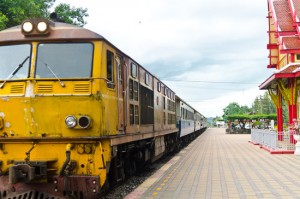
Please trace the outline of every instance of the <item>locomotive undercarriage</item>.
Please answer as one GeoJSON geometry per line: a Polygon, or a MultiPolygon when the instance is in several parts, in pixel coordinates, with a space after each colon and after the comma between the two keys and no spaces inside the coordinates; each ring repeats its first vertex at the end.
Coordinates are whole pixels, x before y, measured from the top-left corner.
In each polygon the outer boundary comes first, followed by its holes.
{"type": "Polygon", "coordinates": [[[47,161],[38,162],[34,161],[26,162],[14,162],[14,166],[9,167],[9,174],[0,176],[0,199],[13,199],[17,198],[28,199],[33,198],[46,199],[53,198],[57,199],[60,198],[92,199],[101,193],[100,182],[99,176],[83,175],[69,175],[76,165],[75,161],[68,161],[68,166],[64,170],[63,175],[57,175],[53,174],[57,169],[51,167],[51,163],[56,161],[47,161]]]}
{"type": "MultiPolygon", "coordinates": [[[[34,198],[45,199],[54,198],[56,199],[61,198],[92,199],[96,198],[102,191],[101,180],[100,182],[101,175],[89,173],[84,173],[84,168],[88,169],[93,164],[97,164],[97,170],[106,173],[106,168],[101,165],[103,164],[98,165],[96,160],[89,159],[87,163],[83,158],[89,155],[92,159],[94,152],[96,157],[99,157],[98,162],[104,162],[103,157],[102,150],[95,150],[101,146],[100,142],[87,142],[84,145],[82,142],[75,144],[48,144],[35,142],[35,143],[31,149],[25,153],[25,159],[21,161],[14,159],[7,159],[4,161],[0,161],[0,167],[4,164],[10,164],[8,170],[4,172],[0,169],[0,198],[3,199],[27,199],[34,198]],[[46,147],[46,145],[51,152],[58,148],[58,153],[63,153],[63,147],[65,147],[65,159],[60,161],[58,159],[38,160],[36,152],[40,151],[41,147],[46,147]],[[85,146],[85,150],[82,150],[82,146],[85,146]],[[51,150],[49,146],[53,147],[51,150]],[[77,171],[81,168],[80,172],[77,171]]],[[[25,144],[20,142],[18,143],[10,144],[6,143],[7,148],[3,147],[2,153],[13,154],[13,148],[19,148],[25,144]]],[[[106,177],[102,175],[102,182],[106,177]]]]}
{"type": "Polygon", "coordinates": [[[139,141],[131,143],[115,146],[113,150],[116,152],[115,157],[111,159],[113,160],[111,162],[110,169],[108,177],[109,181],[108,182],[110,187],[112,187],[116,185],[120,182],[125,180],[127,177],[131,176],[137,172],[147,161],[149,161],[151,150],[151,140],[146,140],[144,141],[139,141]]]}
{"type": "Polygon", "coordinates": [[[0,194],[0,198],[7,199],[15,199],[19,198],[26,199],[36,198],[43,199],[61,199],[65,198],[84,199],[86,198],[89,199],[97,198],[97,193],[100,193],[99,182],[99,176],[62,176],[54,175],[52,176],[48,176],[48,183],[23,183],[9,184],[9,176],[1,176],[0,179],[2,186],[0,186],[0,194]]]}
{"type": "Polygon", "coordinates": [[[108,178],[109,180],[108,182],[110,187],[117,185],[118,183],[135,174],[143,169],[146,164],[151,163],[155,161],[164,155],[174,151],[178,149],[176,142],[177,138],[177,133],[167,135],[149,139],[129,143],[116,146],[114,150],[116,153],[114,157],[111,162],[109,174],[108,178]],[[161,143],[157,144],[158,142],[154,140],[160,139],[161,143]]]}

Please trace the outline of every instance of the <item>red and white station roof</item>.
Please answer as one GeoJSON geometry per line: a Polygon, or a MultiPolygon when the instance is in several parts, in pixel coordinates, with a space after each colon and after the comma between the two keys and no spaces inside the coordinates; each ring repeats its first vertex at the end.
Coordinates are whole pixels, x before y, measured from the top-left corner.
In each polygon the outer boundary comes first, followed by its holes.
{"type": "MultiPolygon", "coordinates": [[[[268,18],[269,18],[270,28],[269,32],[270,42],[268,45],[268,49],[271,51],[278,48],[280,54],[289,54],[291,53],[300,54],[300,0],[268,0],[269,10],[268,18]],[[272,41],[271,37],[275,37],[277,42],[272,41]],[[274,24],[274,28],[270,27],[274,24]]],[[[275,80],[279,78],[292,78],[300,76],[300,63],[287,63],[287,65],[280,68],[274,71],[274,74],[259,86],[261,90],[262,89],[270,88],[275,80]]],[[[272,58],[272,56],[269,57],[272,58]]]]}
{"type": "Polygon", "coordinates": [[[300,52],[300,36],[299,38],[300,32],[300,0],[269,0],[270,10],[273,14],[275,30],[275,34],[278,38],[278,40],[280,47],[280,53],[291,53],[300,52]]]}

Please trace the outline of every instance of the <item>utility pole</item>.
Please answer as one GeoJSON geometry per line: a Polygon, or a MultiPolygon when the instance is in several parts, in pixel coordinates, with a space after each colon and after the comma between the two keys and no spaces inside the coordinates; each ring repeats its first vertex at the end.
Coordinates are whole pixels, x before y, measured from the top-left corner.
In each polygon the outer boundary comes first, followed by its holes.
{"type": "Polygon", "coordinates": [[[261,95],[259,99],[260,105],[260,112],[262,115],[262,100],[261,95]]]}

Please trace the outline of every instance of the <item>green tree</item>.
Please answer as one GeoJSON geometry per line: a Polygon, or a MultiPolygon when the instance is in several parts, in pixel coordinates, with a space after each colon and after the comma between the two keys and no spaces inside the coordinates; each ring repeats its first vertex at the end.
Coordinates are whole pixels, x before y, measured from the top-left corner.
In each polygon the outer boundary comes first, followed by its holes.
{"type": "Polygon", "coordinates": [[[276,113],[276,109],[270,97],[268,92],[265,92],[264,95],[261,95],[255,98],[255,99],[252,106],[253,112],[253,113],[258,114],[272,114],[276,113]]]}
{"type": "Polygon", "coordinates": [[[243,114],[247,114],[251,113],[251,108],[250,108],[246,105],[242,106],[240,106],[241,110],[242,115],[243,114]]]}
{"type": "Polygon", "coordinates": [[[225,119],[227,115],[231,115],[248,114],[250,111],[251,113],[251,109],[248,106],[244,105],[246,106],[241,106],[237,103],[235,102],[231,102],[230,104],[223,109],[225,119]]]}
{"type": "Polygon", "coordinates": [[[224,115],[232,115],[239,114],[241,111],[239,104],[235,102],[231,102],[230,104],[223,109],[224,115]]]}
{"type": "MultiPolygon", "coordinates": [[[[50,12],[50,8],[52,7],[56,0],[0,0],[0,30],[14,26],[18,25],[24,20],[30,18],[37,18],[41,17],[45,18],[49,18],[50,12]]],[[[62,14],[62,19],[66,20],[66,22],[81,26],[85,25],[86,23],[83,18],[88,16],[87,9],[70,7],[70,5],[66,4],[60,4],[54,9],[58,11],[58,15],[62,14]]]]}
{"type": "Polygon", "coordinates": [[[59,4],[55,9],[55,13],[60,17],[58,18],[66,23],[68,23],[80,26],[84,26],[86,24],[86,20],[85,22],[83,18],[88,16],[87,11],[87,9],[77,8],[73,7],[71,8],[69,4],[59,4]]]}

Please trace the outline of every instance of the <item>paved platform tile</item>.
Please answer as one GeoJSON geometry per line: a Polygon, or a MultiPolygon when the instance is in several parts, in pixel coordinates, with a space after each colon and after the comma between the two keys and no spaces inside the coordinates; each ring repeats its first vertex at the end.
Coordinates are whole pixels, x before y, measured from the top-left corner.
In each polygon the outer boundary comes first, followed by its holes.
{"type": "Polygon", "coordinates": [[[186,198],[190,199],[207,198],[243,198],[247,199],[268,198],[300,198],[300,172],[298,171],[300,167],[300,156],[296,156],[292,154],[271,154],[256,145],[249,143],[250,135],[244,134],[226,134],[224,129],[211,128],[207,130],[188,146],[167,163],[163,170],[146,181],[132,193],[125,198],[130,199],[138,198],[145,199],[164,199],[173,198],[177,199],[186,198]]]}

